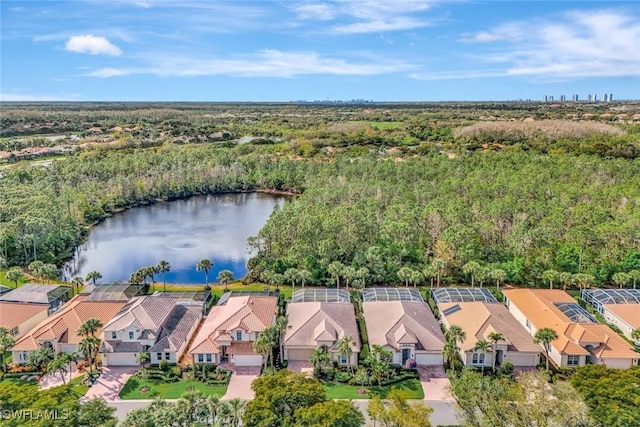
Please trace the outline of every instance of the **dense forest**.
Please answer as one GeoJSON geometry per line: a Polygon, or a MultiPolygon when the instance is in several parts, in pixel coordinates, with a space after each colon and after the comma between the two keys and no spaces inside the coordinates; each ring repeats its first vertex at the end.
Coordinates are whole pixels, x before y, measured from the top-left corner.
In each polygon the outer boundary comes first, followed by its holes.
{"type": "Polygon", "coordinates": [[[504,104],[337,106],[254,105],[12,104],[3,105],[1,149],[6,151],[0,171],[0,264],[25,266],[32,261],[61,262],[83,238],[89,226],[116,211],[137,205],[203,193],[266,190],[297,194],[286,206],[274,212],[264,228],[249,243],[259,250],[249,266],[254,279],[266,271],[283,274],[290,269],[310,271],[309,284],[334,284],[336,278],[371,283],[413,283],[441,276],[448,281],[473,279],[535,285],[551,280],[562,283],[561,272],[587,276],[593,285],[611,283],[614,273],[640,271],[640,122],[634,118],[637,104],[551,106],[540,104],[504,104]],[[72,147],[43,165],[27,159],[43,154],[33,148],[72,147]],[[346,270],[335,273],[336,261],[346,270]],[[490,274],[502,270],[504,277],[490,274]]]}

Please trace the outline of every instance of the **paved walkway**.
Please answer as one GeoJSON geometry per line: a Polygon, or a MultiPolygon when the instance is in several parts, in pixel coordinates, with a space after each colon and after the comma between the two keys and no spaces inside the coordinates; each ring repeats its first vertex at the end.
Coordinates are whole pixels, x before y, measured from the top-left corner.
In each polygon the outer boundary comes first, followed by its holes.
{"type": "Polygon", "coordinates": [[[432,366],[418,366],[418,370],[422,387],[425,395],[424,400],[430,402],[435,402],[454,403],[455,401],[449,390],[450,382],[442,365],[434,365],[432,366]]]}
{"type": "Polygon", "coordinates": [[[130,367],[103,367],[102,372],[98,379],[89,389],[89,390],[82,400],[85,401],[94,398],[101,397],[108,402],[119,400],[118,394],[129,378],[138,368],[129,366],[130,367]]]}
{"type": "Polygon", "coordinates": [[[39,383],[39,389],[44,390],[54,387],[62,385],[69,382],[70,379],[83,374],[76,372],[76,365],[72,363],[71,369],[71,373],[64,373],[64,384],[61,376],[59,372],[45,374],[41,379],[39,383]]]}

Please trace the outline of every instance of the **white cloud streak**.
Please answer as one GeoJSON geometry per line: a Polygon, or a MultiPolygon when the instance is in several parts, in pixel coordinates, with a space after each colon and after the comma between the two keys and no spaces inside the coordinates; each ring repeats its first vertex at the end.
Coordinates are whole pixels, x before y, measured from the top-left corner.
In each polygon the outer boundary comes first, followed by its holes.
{"type": "Polygon", "coordinates": [[[369,58],[365,61],[356,62],[340,58],[322,56],[315,52],[287,52],[276,50],[263,50],[257,53],[238,58],[212,59],[205,59],[171,55],[151,56],[147,58],[148,65],[137,67],[116,68],[112,67],[95,70],[83,75],[85,76],[107,78],[135,74],[149,74],[164,77],[177,76],[188,77],[222,75],[246,77],[271,77],[290,78],[303,75],[321,74],[330,75],[351,75],[355,76],[374,75],[408,71],[413,68],[410,64],[385,58],[369,58]]]}
{"type": "Polygon", "coordinates": [[[118,56],[122,54],[122,52],[120,48],[110,42],[104,37],[89,34],[85,35],[72,36],[66,43],[65,48],[68,51],[79,53],[86,53],[94,55],[98,55],[100,54],[114,56],[118,56]]]}

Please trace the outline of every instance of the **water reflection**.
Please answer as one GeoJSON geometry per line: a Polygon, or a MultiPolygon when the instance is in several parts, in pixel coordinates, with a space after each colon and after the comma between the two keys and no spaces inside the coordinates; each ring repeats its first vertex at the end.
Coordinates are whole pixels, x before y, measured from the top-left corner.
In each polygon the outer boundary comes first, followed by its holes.
{"type": "MultiPolygon", "coordinates": [[[[155,264],[163,258],[171,264],[171,271],[165,275],[167,283],[204,283],[204,273],[195,271],[196,262],[204,258],[212,259],[214,265],[209,274],[209,281],[213,282],[221,269],[233,270],[235,278],[246,275],[246,263],[250,255],[247,246],[248,237],[255,235],[264,224],[275,206],[284,202],[285,198],[258,193],[230,194],[200,196],[132,209],[112,216],[92,229],[87,242],[77,249],[74,257],[65,267],[65,277],[84,276],[91,270],[99,271],[103,277],[100,282],[109,282],[127,280],[133,272],[142,267],[155,264]]],[[[156,280],[161,282],[161,275],[157,275],[156,280]]]]}

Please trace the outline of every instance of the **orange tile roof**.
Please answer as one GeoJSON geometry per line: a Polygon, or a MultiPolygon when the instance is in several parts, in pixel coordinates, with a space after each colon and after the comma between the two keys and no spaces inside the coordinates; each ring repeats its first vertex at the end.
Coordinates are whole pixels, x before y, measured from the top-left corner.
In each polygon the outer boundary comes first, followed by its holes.
{"type": "Polygon", "coordinates": [[[189,354],[207,353],[219,353],[220,349],[215,341],[223,337],[229,337],[228,333],[233,330],[242,329],[248,333],[261,331],[272,324],[277,315],[277,298],[269,296],[231,296],[225,305],[213,307],[202,325],[189,350],[189,354]]]}
{"type": "Polygon", "coordinates": [[[17,327],[24,322],[48,309],[48,304],[34,304],[18,302],[0,302],[0,325],[11,331],[13,328],[17,327]]]}
{"type": "Polygon", "coordinates": [[[576,303],[576,300],[564,291],[555,289],[509,289],[503,291],[505,295],[527,318],[536,329],[549,328],[555,330],[560,337],[556,340],[552,341],[551,345],[562,354],[578,355],[590,353],[583,347],[590,345],[594,346],[593,353],[600,358],[614,358],[637,359],[639,355],[634,351],[630,345],[608,326],[603,324],[586,322],[580,323],[574,323],[553,304],[565,302],[576,303]]]}
{"type": "MultiPolygon", "coordinates": [[[[39,348],[39,340],[50,339],[56,339],[60,342],[75,344],[79,343],[82,338],[76,334],[76,330],[82,323],[91,318],[98,318],[104,325],[116,314],[125,303],[124,301],[86,301],[87,295],[77,295],[66,304],[60,310],[50,317],[44,320],[27,334],[17,341],[16,345],[13,348],[14,351],[27,351],[39,348]]],[[[97,335],[101,334],[100,330],[97,335]]]]}
{"type": "Polygon", "coordinates": [[[604,304],[605,309],[611,312],[635,329],[640,329],[640,304],[604,304]]]}
{"type": "Polygon", "coordinates": [[[508,310],[504,305],[495,303],[488,303],[481,301],[474,302],[458,302],[442,303],[438,306],[442,312],[457,305],[461,308],[444,317],[449,325],[457,325],[467,334],[461,345],[462,350],[467,351],[472,350],[478,341],[485,340],[489,341],[488,336],[493,332],[501,333],[506,339],[499,343],[509,345],[512,351],[537,353],[541,351],[540,347],[534,343],[533,339],[529,333],[508,310]]]}

